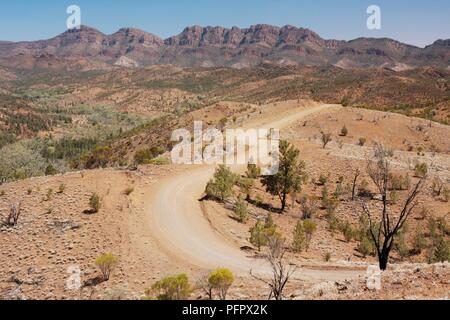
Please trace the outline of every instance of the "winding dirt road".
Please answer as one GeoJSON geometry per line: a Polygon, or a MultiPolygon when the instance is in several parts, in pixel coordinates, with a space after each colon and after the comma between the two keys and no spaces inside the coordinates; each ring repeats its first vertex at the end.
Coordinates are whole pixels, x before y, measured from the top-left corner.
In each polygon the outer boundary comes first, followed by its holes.
{"type": "MultiPolygon", "coordinates": [[[[191,168],[167,179],[160,184],[150,200],[150,223],[153,234],[158,240],[162,249],[189,264],[206,270],[210,270],[219,267],[227,267],[237,274],[243,276],[248,275],[251,269],[262,275],[271,273],[264,260],[247,257],[245,252],[216,232],[211,226],[203,214],[199,201],[203,194],[207,183],[216,169],[210,165],[191,168]]],[[[245,125],[246,128],[271,128],[282,129],[309,115],[338,107],[334,105],[320,105],[320,106],[295,110],[271,119],[255,119],[245,125]]],[[[318,266],[318,270],[302,269],[297,271],[296,278],[301,279],[319,281],[338,281],[355,278],[362,274],[361,271],[349,270],[321,270],[318,266]]]]}

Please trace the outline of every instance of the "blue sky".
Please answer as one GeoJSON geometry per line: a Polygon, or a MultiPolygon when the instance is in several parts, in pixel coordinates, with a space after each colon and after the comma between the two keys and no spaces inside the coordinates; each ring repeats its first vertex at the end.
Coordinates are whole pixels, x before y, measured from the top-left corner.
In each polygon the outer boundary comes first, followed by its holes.
{"type": "Polygon", "coordinates": [[[2,0],[0,7],[0,40],[18,41],[43,39],[51,37],[65,31],[65,23],[67,18],[66,9],[68,5],[75,4],[80,5],[82,12],[82,23],[96,28],[105,33],[112,33],[121,27],[136,27],[155,34],[163,38],[180,33],[184,27],[191,25],[213,25],[247,27],[253,24],[264,23],[282,26],[287,24],[310,28],[325,38],[349,40],[362,36],[375,37],[388,37],[419,46],[428,45],[440,38],[450,38],[450,0],[343,0],[230,0],[56,0],[42,0],[38,1],[20,0],[2,0]],[[366,8],[372,4],[380,5],[382,12],[382,31],[369,31],[366,26],[366,8]]]}

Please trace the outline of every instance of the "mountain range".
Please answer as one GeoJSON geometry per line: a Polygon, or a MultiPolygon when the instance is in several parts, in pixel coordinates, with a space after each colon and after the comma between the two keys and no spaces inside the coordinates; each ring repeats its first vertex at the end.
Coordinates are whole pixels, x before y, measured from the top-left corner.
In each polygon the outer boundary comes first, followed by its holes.
{"type": "Polygon", "coordinates": [[[108,36],[93,28],[83,26],[79,29],[69,30],[51,39],[31,42],[12,42],[0,41],[0,66],[23,69],[44,68],[78,68],[87,69],[106,68],[115,65],[127,67],[143,67],[151,65],[168,64],[185,67],[220,67],[245,68],[268,62],[284,66],[295,65],[308,65],[312,66],[331,65],[346,69],[380,67],[398,71],[428,66],[450,69],[450,39],[437,41],[423,49],[386,38],[359,38],[351,41],[325,40],[312,30],[287,25],[282,27],[261,24],[245,28],[202,27],[198,26],[187,27],[182,33],[164,40],[153,34],[135,28],[123,28],[108,36]]]}

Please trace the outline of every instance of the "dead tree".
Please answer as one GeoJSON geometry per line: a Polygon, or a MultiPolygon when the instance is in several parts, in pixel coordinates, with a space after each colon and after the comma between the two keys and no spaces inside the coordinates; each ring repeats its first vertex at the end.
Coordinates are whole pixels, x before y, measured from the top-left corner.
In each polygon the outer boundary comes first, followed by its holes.
{"type": "Polygon", "coordinates": [[[8,216],[6,220],[6,224],[9,226],[13,227],[17,225],[21,212],[21,202],[19,202],[11,204],[10,209],[8,216]]]}
{"type": "Polygon", "coordinates": [[[269,246],[269,251],[266,256],[266,259],[269,263],[271,267],[272,271],[272,278],[268,280],[254,275],[252,269],[250,272],[251,276],[256,279],[268,285],[271,291],[269,296],[269,300],[273,298],[276,300],[283,300],[284,296],[283,292],[287,284],[292,277],[296,270],[296,268],[286,263],[284,257],[287,251],[284,246],[285,240],[277,236],[274,236],[269,239],[268,248],[269,246]]]}
{"type": "Polygon", "coordinates": [[[375,152],[376,162],[369,161],[367,170],[370,177],[376,186],[381,195],[382,205],[381,218],[374,217],[364,201],[362,205],[364,213],[368,217],[369,225],[369,230],[378,255],[379,265],[381,270],[386,270],[388,264],[391,251],[395,243],[395,238],[406,222],[411,215],[413,210],[418,204],[417,199],[425,182],[425,178],[421,178],[410,191],[407,198],[404,203],[401,210],[397,216],[390,211],[388,193],[391,174],[390,173],[389,162],[386,151],[381,146],[377,146],[375,152]]]}

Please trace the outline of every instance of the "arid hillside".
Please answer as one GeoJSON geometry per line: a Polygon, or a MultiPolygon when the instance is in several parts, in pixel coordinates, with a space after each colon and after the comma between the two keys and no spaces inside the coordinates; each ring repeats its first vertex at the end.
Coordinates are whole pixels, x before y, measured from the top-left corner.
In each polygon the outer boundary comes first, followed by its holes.
{"type": "MultiPolygon", "coordinates": [[[[158,163],[139,166],[135,169],[96,169],[5,183],[0,186],[0,220],[5,221],[13,206],[20,204],[21,214],[15,227],[4,225],[0,228],[1,255],[0,290],[2,299],[124,299],[154,298],[151,286],[164,277],[182,273],[186,273],[195,290],[188,295],[192,299],[208,299],[200,284],[209,269],[195,259],[196,247],[187,255],[176,242],[185,235],[164,230],[164,212],[155,211],[155,196],[176,196],[161,204],[169,206],[186,205],[183,210],[170,213],[194,218],[182,230],[198,227],[194,222],[201,221],[201,228],[207,228],[207,233],[194,233],[186,235],[195,243],[197,238],[204,245],[220,245],[236,254],[230,264],[239,256],[262,264],[268,249],[264,244],[260,252],[251,239],[251,229],[258,220],[271,218],[273,227],[285,238],[286,260],[298,270],[285,289],[287,299],[411,299],[448,298],[450,271],[448,263],[436,263],[437,239],[449,242],[448,193],[450,174],[450,130],[448,126],[426,120],[377,111],[337,106],[321,109],[318,102],[292,100],[264,105],[226,102],[192,113],[191,118],[214,122],[236,115],[236,119],[222,125],[242,127],[276,123],[311,110],[319,110],[286,123],[281,135],[300,150],[299,159],[305,163],[304,169],[307,177],[303,182],[301,192],[289,195],[286,213],[279,213],[280,199],[268,193],[258,176],[246,199],[247,189],[238,183],[233,189],[233,195],[225,202],[201,197],[215,169],[158,163]],[[388,270],[383,275],[382,290],[368,290],[365,275],[367,267],[377,262],[373,249],[363,238],[364,223],[361,203],[365,202],[374,213],[380,209],[380,199],[366,169],[378,142],[391,150],[392,171],[398,181],[390,192],[392,212],[398,212],[408,194],[407,189],[416,183],[423,172],[418,165],[426,163],[427,179],[412,215],[395,245],[388,270]],[[306,250],[292,251],[294,225],[303,219],[306,213],[316,226],[306,250]],[[96,262],[99,256],[111,252],[119,261],[109,280],[105,282],[96,262]],[[239,222],[234,207],[242,194],[249,215],[245,222],[239,222]],[[82,289],[69,290],[66,282],[76,271],[80,268],[82,289]],[[352,185],[356,169],[360,172],[356,181],[356,199],[352,199],[352,185]],[[323,149],[322,133],[330,134],[331,139],[323,149]],[[191,183],[196,187],[183,195],[182,188],[189,188],[191,183]],[[167,195],[162,191],[176,185],[167,195]],[[209,241],[201,241],[207,234],[211,234],[209,241]]],[[[268,286],[237,266],[219,265],[235,271],[235,280],[228,293],[230,299],[265,299],[269,296],[268,286]]],[[[185,220],[173,220],[170,224],[174,227],[185,220]]],[[[245,174],[240,168],[236,173],[245,174]]]]}

